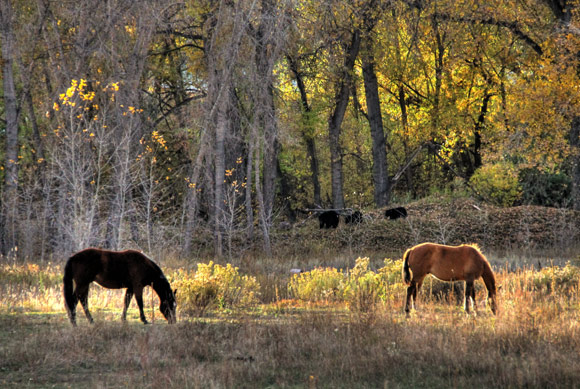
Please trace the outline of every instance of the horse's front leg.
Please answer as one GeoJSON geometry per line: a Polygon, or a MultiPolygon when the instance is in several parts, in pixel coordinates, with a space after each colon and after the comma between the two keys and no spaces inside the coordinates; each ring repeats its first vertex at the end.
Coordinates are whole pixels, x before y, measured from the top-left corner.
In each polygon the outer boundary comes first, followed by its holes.
{"type": "Polygon", "coordinates": [[[147,322],[144,312],[143,303],[142,293],[143,295],[143,288],[140,287],[135,290],[135,298],[137,302],[139,308],[141,321],[145,324],[148,324],[148,320],[147,322]]]}
{"type": "Polygon", "coordinates": [[[91,314],[89,310],[88,303],[89,285],[87,285],[80,288],[75,289],[75,293],[80,301],[86,316],[90,324],[94,323],[94,321],[91,314]]]}
{"type": "Polygon", "coordinates": [[[128,308],[130,305],[131,300],[133,296],[133,292],[131,288],[127,288],[125,295],[124,302],[124,307],[122,315],[122,320],[125,321],[126,321],[126,316],[128,308]]]}
{"type": "Polygon", "coordinates": [[[475,287],[473,283],[471,290],[471,298],[473,306],[474,313],[475,312],[477,311],[477,306],[475,298],[475,287]]]}
{"type": "Polygon", "coordinates": [[[474,292],[475,290],[473,281],[466,281],[465,283],[464,298],[464,306],[465,312],[469,314],[470,310],[470,301],[473,297],[474,311],[475,309],[475,305],[474,292]]]}

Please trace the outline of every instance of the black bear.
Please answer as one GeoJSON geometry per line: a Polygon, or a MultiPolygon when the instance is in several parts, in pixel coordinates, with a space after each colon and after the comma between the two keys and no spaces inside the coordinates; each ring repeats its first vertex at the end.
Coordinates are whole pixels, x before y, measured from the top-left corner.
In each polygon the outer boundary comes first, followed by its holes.
{"type": "Polygon", "coordinates": [[[337,212],[333,211],[326,211],[322,213],[318,216],[318,217],[320,224],[320,229],[327,228],[337,228],[337,227],[339,223],[339,216],[337,212]]]}
{"type": "Polygon", "coordinates": [[[385,211],[385,217],[389,219],[394,220],[400,218],[406,218],[407,216],[407,212],[405,208],[403,207],[399,207],[395,208],[389,209],[385,211]]]}
{"type": "Polygon", "coordinates": [[[348,224],[350,223],[355,224],[360,224],[363,220],[363,216],[361,212],[359,211],[354,211],[352,214],[348,215],[345,216],[345,223],[348,224]]]}

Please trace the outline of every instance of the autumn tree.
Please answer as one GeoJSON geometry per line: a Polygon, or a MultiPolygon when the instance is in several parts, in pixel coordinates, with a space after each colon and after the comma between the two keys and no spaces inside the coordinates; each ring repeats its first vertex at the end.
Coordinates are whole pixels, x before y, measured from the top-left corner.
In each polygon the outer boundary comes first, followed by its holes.
{"type": "Polygon", "coordinates": [[[0,5],[0,43],[2,47],[2,73],[5,119],[5,146],[4,171],[4,182],[2,194],[2,203],[0,217],[0,227],[2,231],[1,242],[1,251],[3,255],[14,254],[18,244],[17,212],[18,207],[18,111],[15,84],[14,69],[16,53],[14,27],[15,18],[12,1],[8,0],[1,0],[0,5]]]}

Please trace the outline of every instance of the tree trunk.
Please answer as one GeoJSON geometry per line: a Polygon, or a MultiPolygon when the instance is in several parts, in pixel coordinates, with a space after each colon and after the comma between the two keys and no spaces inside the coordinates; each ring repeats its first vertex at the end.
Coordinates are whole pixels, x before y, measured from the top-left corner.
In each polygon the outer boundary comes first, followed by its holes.
{"type": "Polygon", "coordinates": [[[319,178],[319,163],[316,151],[316,147],[314,135],[314,129],[311,123],[311,119],[312,111],[309,103],[305,85],[302,75],[299,71],[297,62],[289,54],[287,57],[290,69],[295,78],[300,95],[302,108],[302,136],[306,146],[306,151],[310,162],[311,178],[313,189],[313,206],[322,207],[321,194],[321,190],[319,178]]]}
{"type": "Polygon", "coordinates": [[[35,154],[37,162],[44,164],[45,158],[44,147],[37,122],[32,96],[30,83],[32,75],[30,70],[25,67],[20,58],[17,61],[20,72],[23,89],[23,101],[27,110],[32,129],[32,136],[35,147],[35,154]]]}
{"type": "MultiPolygon", "coordinates": [[[[267,216],[265,212],[264,195],[262,190],[263,186],[260,185],[260,168],[259,166],[261,157],[260,154],[260,148],[257,144],[254,149],[256,154],[254,158],[255,166],[254,170],[255,176],[255,180],[256,196],[258,203],[258,213],[264,241],[263,244],[264,250],[267,256],[271,256],[271,245],[268,225],[266,221],[267,216]]],[[[258,142],[258,137],[256,136],[253,138],[258,142]]]]}
{"type": "Polygon", "coordinates": [[[374,200],[376,208],[385,206],[389,203],[390,195],[390,186],[388,172],[385,138],[378,88],[378,83],[375,70],[374,58],[372,52],[373,43],[369,33],[365,40],[365,46],[364,55],[362,61],[362,67],[367,107],[367,114],[370,127],[372,142],[373,170],[374,192],[374,200]]]}
{"type": "MultiPolygon", "coordinates": [[[[401,123],[403,136],[402,139],[405,155],[409,155],[411,152],[408,142],[407,136],[408,132],[408,115],[407,98],[404,85],[404,76],[402,56],[398,34],[394,34],[394,40],[396,64],[398,71],[397,78],[398,76],[398,83],[397,100],[401,114],[401,123]]],[[[416,196],[416,192],[413,177],[413,173],[410,165],[405,171],[405,178],[408,190],[412,192],[414,198],[416,196]]],[[[394,22],[398,24],[397,14],[394,8],[391,11],[394,22]]],[[[389,182],[391,188],[396,183],[389,182]]]]}
{"type": "Polygon", "coordinates": [[[439,30],[439,23],[436,16],[432,16],[432,26],[436,41],[434,68],[435,66],[435,87],[432,115],[432,138],[439,132],[440,118],[441,93],[444,63],[443,62],[445,48],[443,44],[443,39],[439,30]]]}
{"type": "MultiPolygon", "coordinates": [[[[262,177],[263,177],[260,206],[260,221],[264,242],[264,249],[267,255],[271,255],[271,249],[269,233],[273,220],[274,201],[276,192],[277,163],[280,146],[278,140],[278,128],[274,95],[273,73],[275,64],[284,41],[277,35],[279,30],[283,30],[283,15],[274,0],[260,0],[260,22],[257,29],[253,31],[256,47],[255,58],[255,65],[256,79],[258,83],[256,91],[257,111],[257,122],[263,130],[262,155],[263,160],[262,169],[262,177]]],[[[256,179],[256,188],[259,201],[261,193],[258,189],[258,182],[256,179]]]]}
{"type": "Polygon", "coordinates": [[[0,5],[1,38],[3,70],[2,68],[3,82],[4,106],[6,120],[5,143],[4,182],[2,201],[2,221],[1,226],[3,234],[2,239],[2,254],[7,255],[15,254],[18,242],[17,230],[18,188],[18,111],[14,80],[13,68],[15,52],[15,39],[13,31],[13,13],[11,0],[1,0],[0,5]]]}
{"type": "Polygon", "coordinates": [[[351,41],[348,45],[345,52],[346,55],[339,84],[338,85],[335,97],[335,105],[332,113],[329,119],[329,143],[331,162],[331,179],[333,208],[344,208],[343,180],[342,163],[342,151],[340,143],[340,139],[341,127],[345,112],[349,101],[352,78],[353,67],[360,48],[360,32],[357,30],[352,33],[351,41]]]}
{"type": "Polygon", "coordinates": [[[255,147],[254,142],[251,138],[247,140],[248,146],[247,158],[246,167],[246,175],[245,198],[246,223],[247,225],[247,236],[249,241],[253,241],[254,237],[254,211],[252,202],[253,196],[253,188],[252,190],[253,180],[252,176],[253,172],[253,167],[254,149],[255,147]]]}
{"type": "MultiPolygon", "coordinates": [[[[570,128],[568,137],[569,143],[572,149],[571,163],[572,167],[572,196],[573,208],[580,211],[580,116],[575,115],[571,120],[570,128]]],[[[576,7],[576,2],[572,2],[553,0],[543,0],[549,6],[559,23],[555,28],[563,34],[567,34],[570,29],[576,29],[576,27],[571,27],[571,19],[576,7]]],[[[580,75],[580,67],[576,64],[576,70],[580,75]]],[[[576,58],[580,57],[580,52],[576,52],[576,58]]],[[[570,33],[576,36],[576,30],[570,33]]]]}
{"type": "Polygon", "coordinates": [[[473,169],[467,177],[470,178],[473,173],[480,167],[482,166],[482,161],[481,148],[482,144],[481,137],[481,133],[484,129],[485,125],[485,121],[488,111],[489,104],[491,100],[493,95],[487,91],[482,101],[482,103],[479,116],[475,126],[474,136],[474,140],[472,152],[474,160],[473,165],[473,169]]]}
{"type": "Polygon", "coordinates": [[[224,145],[227,128],[226,107],[226,102],[218,100],[217,104],[219,104],[217,116],[217,120],[215,132],[215,144],[214,148],[215,158],[215,186],[214,209],[214,239],[215,255],[222,258],[223,252],[223,240],[224,218],[224,197],[225,165],[225,150],[224,145]]]}
{"type": "Polygon", "coordinates": [[[576,153],[572,157],[572,196],[573,206],[575,210],[580,210],[580,139],[580,117],[576,116],[571,123],[571,127],[569,135],[569,142],[572,147],[576,153]]]}

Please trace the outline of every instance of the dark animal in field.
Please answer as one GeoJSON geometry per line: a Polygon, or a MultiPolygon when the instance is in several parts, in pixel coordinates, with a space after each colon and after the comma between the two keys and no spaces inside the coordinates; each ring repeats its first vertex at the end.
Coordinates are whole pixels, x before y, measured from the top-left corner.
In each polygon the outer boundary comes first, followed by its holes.
{"type": "Polygon", "coordinates": [[[401,218],[406,218],[407,216],[407,210],[403,207],[399,207],[395,208],[389,209],[385,211],[385,217],[391,220],[395,220],[401,218]]]}
{"type": "Polygon", "coordinates": [[[470,298],[473,302],[473,308],[476,309],[474,281],[482,277],[488,292],[488,298],[492,312],[496,314],[496,288],[495,277],[488,261],[476,245],[449,246],[431,243],[423,243],[408,249],[403,256],[403,281],[408,285],[405,308],[405,312],[409,313],[411,304],[415,305],[417,292],[420,288],[426,275],[430,274],[443,281],[465,281],[465,311],[469,314],[470,298]]]}
{"type": "Polygon", "coordinates": [[[345,216],[345,223],[348,224],[352,223],[353,224],[360,224],[363,220],[363,214],[359,211],[354,211],[352,214],[348,215],[345,216]]]}
{"type": "Polygon", "coordinates": [[[76,305],[80,301],[89,322],[94,323],[88,307],[88,297],[90,284],[94,281],[106,288],[114,289],[127,288],[124,300],[124,307],[121,320],[125,321],[127,310],[134,295],[139,308],[141,322],[148,324],[143,309],[143,290],[145,286],[152,286],[160,300],[160,310],[169,323],[176,323],[176,306],[175,293],[158,265],[140,252],[133,250],[129,250],[117,252],[95,248],[89,248],[76,253],[69,258],[65,266],[63,279],[65,304],[71,323],[76,326],[76,305]]]}
{"type": "Polygon", "coordinates": [[[332,228],[337,228],[337,227],[339,223],[339,216],[337,212],[335,211],[326,211],[322,213],[318,216],[318,217],[320,225],[320,229],[327,228],[325,229],[332,228]]]}

